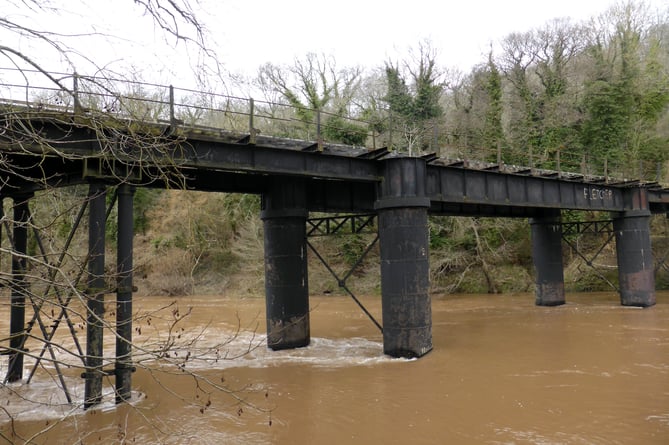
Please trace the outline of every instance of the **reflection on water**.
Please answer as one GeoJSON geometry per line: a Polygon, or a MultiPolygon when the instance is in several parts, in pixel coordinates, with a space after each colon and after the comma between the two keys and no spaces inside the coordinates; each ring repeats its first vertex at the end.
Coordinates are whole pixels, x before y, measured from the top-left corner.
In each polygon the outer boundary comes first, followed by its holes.
{"type": "MultiPolygon", "coordinates": [[[[533,295],[499,296],[480,295],[434,296],[433,301],[433,352],[418,360],[395,360],[382,355],[381,333],[350,300],[340,297],[312,297],[312,346],[298,350],[272,352],[263,343],[264,305],[263,299],[185,298],[178,301],[179,308],[193,307],[178,332],[187,340],[177,354],[191,354],[186,368],[201,377],[198,384],[191,376],[144,361],[133,377],[136,400],[132,406],[115,407],[110,401],[85,414],[64,404],[50,370],[40,370],[30,385],[19,384],[0,389],[0,430],[7,444],[40,432],[33,443],[49,443],[292,444],[299,443],[340,444],[354,443],[563,444],[669,444],[669,294],[658,294],[658,305],[649,309],[621,308],[615,294],[569,294],[567,305],[553,308],[535,307],[533,295]],[[70,414],[65,422],[55,421],[64,414],[70,414]],[[25,399],[42,401],[41,405],[29,404],[25,399]]],[[[147,348],[160,344],[164,336],[156,315],[150,330],[145,322],[135,339],[147,348]]],[[[147,314],[171,301],[163,298],[136,299],[137,313],[147,314]]],[[[65,381],[77,398],[83,398],[83,383],[74,369],[65,381]]],[[[363,303],[380,319],[379,298],[368,298],[363,303]]],[[[6,330],[7,314],[0,321],[0,329],[6,330]]]]}

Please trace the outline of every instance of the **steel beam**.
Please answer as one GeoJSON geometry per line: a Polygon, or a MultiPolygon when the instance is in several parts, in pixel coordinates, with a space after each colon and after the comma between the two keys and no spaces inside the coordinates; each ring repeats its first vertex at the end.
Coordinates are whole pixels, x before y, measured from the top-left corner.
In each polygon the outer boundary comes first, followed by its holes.
{"type": "Polygon", "coordinates": [[[261,216],[264,226],[265,274],[267,336],[267,346],[274,350],[286,349],[307,346],[310,342],[310,333],[306,225],[308,213],[305,207],[306,193],[303,180],[290,178],[273,180],[267,192],[263,194],[263,204],[261,216]]]}
{"type": "MultiPolygon", "coordinates": [[[[474,206],[489,206],[498,213],[502,213],[504,208],[517,208],[519,213],[527,215],[527,210],[532,208],[555,209],[570,209],[616,211],[627,209],[631,203],[626,202],[622,188],[604,184],[589,183],[582,178],[578,181],[551,177],[509,172],[504,172],[438,165],[429,165],[427,171],[427,194],[434,203],[474,206]]],[[[440,208],[433,206],[433,210],[440,208]]],[[[506,213],[513,213],[510,209],[506,213]]]]}
{"type": "Polygon", "coordinates": [[[92,183],[89,188],[89,218],[88,263],[87,308],[86,376],[85,381],[84,409],[90,408],[100,402],[102,398],[103,360],[103,329],[105,282],[105,238],[106,216],[106,187],[99,183],[92,183]]]}
{"type": "Polygon", "coordinates": [[[133,273],[133,202],[134,188],[127,184],[120,184],[118,190],[118,224],[117,247],[117,272],[116,339],[116,360],[115,364],[116,392],[116,402],[120,403],[131,399],[131,377],[133,369],[132,362],[132,307],[133,273]]]}
{"type": "Polygon", "coordinates": [[[376,206],[378,213],[378,228],[380,244],[382,307],[384,353],[394,357],[420,357],[432,350],[432,337],[431,302],[429,292],[429,244],[428,217],[429,200],[425,195],[425,160],[418,158],[394,158],[384,161],[384,179],[379,188],[376,206]]]}
{"type": "Polygon", "coordinates": [[[532,253],[536,274],[536,306],[553,306],[565,304],[562,247],[562,227],[560,223],[560,211],[549,213],[545,216],[530,219],[532,246],[532,253]]]}
{"type": "Polygon", "coordinates": [[[25,309],[28,284],[26,280],[27,260],[27,250],[28,228],[30,217],[29,200],[32,195],[14,197],[13,218],[13,244],[11,290],[10,303],[10,334],[9,345],[10,351],[7,374],[5,380],[9,382],[15,382],[23,379],[24,348],[26,331],[25,322],[25,309]]]}
{"type": "Polygon", "coordinates": [[[650,210],[635,210],[614,215],[614,226],[618,267],[621,304],[625,306],[633,306],[646,307],[653,306],[656,302],[655,290],[654,267],[650,234],[650,210]]]}

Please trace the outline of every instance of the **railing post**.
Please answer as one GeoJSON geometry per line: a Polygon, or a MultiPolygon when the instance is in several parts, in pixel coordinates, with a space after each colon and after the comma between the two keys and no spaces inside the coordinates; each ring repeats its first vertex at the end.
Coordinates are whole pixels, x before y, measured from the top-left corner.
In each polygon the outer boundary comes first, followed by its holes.
{"type": "Polygon", "coordinates": [[[254,104],[254,99],[250,97],[249,102],[249,109],[250,107],[249,114],[249,144],[254,145],[256,144],[256,131],[254,125],[254,113],[255,109],[254,104]]]}
{"type": "Polygon", "coordinates": [[[608,168],[608,158],[605,158],[604,161],[604,173],[605,183],[608,183],[609,181],[608,168]]]}
{"type": "Polygon", "coordinates": [[[82,108],[79,96],[79,75],[75,72],[74,71],[73,78],[73,91],[74,109],[74,113],[77,114],[81,113],[82,109],[82,108]]]}
{"type": "Polygon", "coordinates": [[[318,151],[321,152],[323,151],[323,140],[321,130],[321,111],[319,108],[317,111],[317,143],[318,151]]]}
{"type": "Polygon", "coordinates": [[[173,85],[169,85],[169,113],[170,127],[173,132],[176,126],[175,107],[175,100],[174,89],[173,85]]]}
{"type": "Polygon", "coordinates": [[[393,149],[392,135],[393,133],[393,116],[391,111],[389,114],[389,124],[388,129],[389,127],[389,132],[388,149],[391,150],[393,149]]]}
{"type": "Polygon", "coordinates": [[[533,149],[531,144],[529,147],[528,155],[529,157],[529,167],[532,172],[534,170],[533,153],[533,149]]]}
{"type": "Polygon", "coordinates": [[[561,177],[561,147],[559,147],[557,148],[556,157],[556,169],[558,173],[558,177],[561,177]]]}

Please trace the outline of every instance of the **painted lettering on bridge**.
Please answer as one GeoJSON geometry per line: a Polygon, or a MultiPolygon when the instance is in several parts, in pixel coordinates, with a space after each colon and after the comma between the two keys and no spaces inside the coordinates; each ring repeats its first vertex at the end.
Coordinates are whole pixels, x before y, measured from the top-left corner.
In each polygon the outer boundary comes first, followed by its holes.
{"type": "Polygon", "coordinates": [[[610,189],[606,189],[590,187],[584,187],[583,191],[585,199],[592,200],[611,200],[613,197],[613,191],[610,189]]]}

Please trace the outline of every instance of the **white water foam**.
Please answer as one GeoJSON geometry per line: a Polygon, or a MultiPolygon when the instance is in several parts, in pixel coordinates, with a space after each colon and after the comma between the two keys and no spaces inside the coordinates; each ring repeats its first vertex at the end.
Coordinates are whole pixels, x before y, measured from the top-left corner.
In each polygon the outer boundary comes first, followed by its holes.
{"type": "Polygon", "coordinates": [[[251,368],[260,368],[287,365],[306,365],[316,367],[338,368],[356,366],[370,366],[382,363],[405,362],[383,354],[383,343],[358,337],[330,339],[326,338],[312,338],[309,346],[300,348],[274,351],[267,347],[265,338],[249,332],[241,332],[233,340],[219,346],[207,339],[202,339],[185,350],[176,351],[178,355],[169,359],[174,360],[179,357],[185,357],[190,353],[189,359],[185,361],[187,369],[222,369],[246,367],[251,368]]]}

